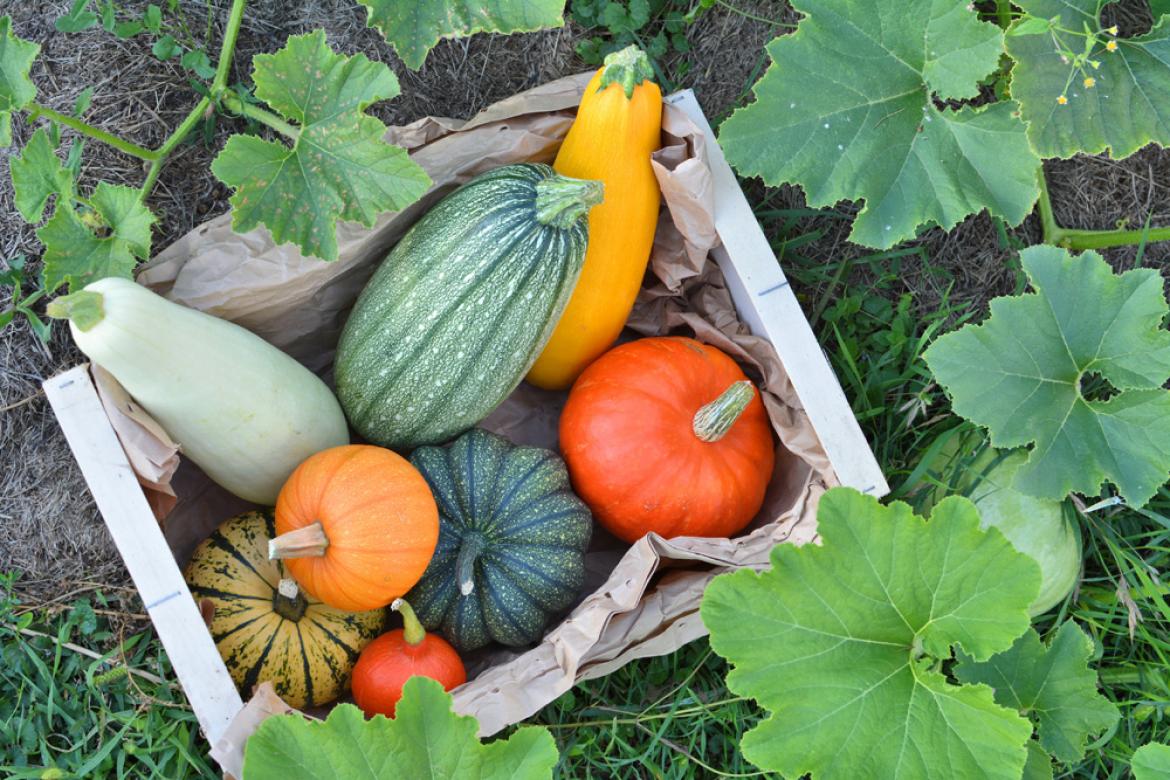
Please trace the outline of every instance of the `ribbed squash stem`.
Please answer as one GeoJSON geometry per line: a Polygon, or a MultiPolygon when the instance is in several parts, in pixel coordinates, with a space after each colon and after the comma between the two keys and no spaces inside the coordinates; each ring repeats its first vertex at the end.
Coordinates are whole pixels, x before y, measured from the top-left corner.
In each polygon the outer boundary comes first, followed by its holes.
{"type": "Polygon", "coordinates": [[[279,581],[276,593],[273,600],[273,608],[276,613],[287,620],[298,621],[302,618],[308,606],[307,601],[301,593],[298,584],[292,578],[284,578],[279,581]]]}
{"type": "Polygon", "coordinates": [[[696,436],[704,442],[716,442],[725,435],[739,418],[755,394],[754,388],[750,380],[741,380],[733,384],[718,397],[698,410],[693,419],[693,429],[696,436]]]}
{"type": "Polygon", "coordinates": [[[321,523],[318,521],[311,524],[278,536],[269,541],[268,556],[270,560],[307,557],[323,557],[329,544],[321,523]]]}
{"type": "Polygon", "coordinates": [[[103,297],[99,292],[84,290],[57,298],[49,303],[46,308],[46,313],[50,318],[70,320],[78,329],[84,332],[89,330],[100,322],[104,317],[103,297]]]}
{"type": "Polygon", "coordinates": [[[413,646],[420,644],[425,639],[426,633],[411,606],[403,598],[397,598],[389,605],[392,611],[400,612],[403,618],[404,626],[404,637],[407,643],[413,646]]]}
{"type": "Polygon", "coordinates": [[[601,181],[576,179],[554,174],[535,185],[536,195],[535,204],[537,221],[544,225],[567,230],[588,213],[589,209],[603,201],[604,197],[604,189],[601,181]]]}
{"type": "Polygon", "coordinates": [[[474,583],[475,563],[485,546],[483,538],[477,534],[473,533],[464,536],[461,548],[456,561],[456,576],[462,596],[469,596],[474,590],[474,583]]]}
{"type": "Polygon", "coordinates": [[[604,58],[601,80],[597,91],[602,92],[611,84],[616,83],[621,86],[627,98],[631,100],[635,87],[645,81],[653,80],[654,72],[647,55],[635,45],[631,45],[621,50],[612,53],[604,58]]]}

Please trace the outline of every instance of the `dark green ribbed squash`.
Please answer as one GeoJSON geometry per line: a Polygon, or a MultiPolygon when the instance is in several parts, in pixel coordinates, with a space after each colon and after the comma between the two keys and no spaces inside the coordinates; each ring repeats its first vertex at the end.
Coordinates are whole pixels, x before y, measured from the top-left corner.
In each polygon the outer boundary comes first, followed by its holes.
{"type": "Polygon", "coordinates": [[[344,329],[338,349],[335,374],[338,395],[349,420],[365,439],[387,447],[404,448],[444,442],[480,421],[517,386],[551,334],[579,276],[586,248],[588,210],[602,199],[601,183],[561,177],[545,164],[515,164],[481,174],[439,202],[418,221],[389,254],[361,294],[344,329]]]}
{"type": "Polygon", "coordinates": [[[571,605],[584,583],[584,553],[592,533],[591,511],[571,490],[564,462],[547,449],[517,446],[495,434],[476,427],[445,448],[426,447],[416,450],[410,459],[432,488],[440,511],[440,538],[433,557],[421,580],[406,597],[427,629],[440,631],[458,650],[473,650],[493,640],[506,645],[521,645],[536,641],[551,616],[571,605]]]}

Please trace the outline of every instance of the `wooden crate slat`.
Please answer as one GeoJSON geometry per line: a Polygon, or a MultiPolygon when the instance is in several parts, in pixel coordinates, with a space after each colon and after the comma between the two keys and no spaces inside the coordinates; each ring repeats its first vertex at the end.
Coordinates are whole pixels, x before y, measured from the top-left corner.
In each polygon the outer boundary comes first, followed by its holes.
{"type": "Polygon", "coordinates": [[[187,697],[208,740],[214,744],[242,706],[242,700],[208,632],[171,551],[100,402],[86,364],[52,377],[42,385],[104,520],[123,559],[187,697]]]}
{"type": "Polygon", "coordinates": [[[840,385],[735,176],[725,159],[714,134],[691,89],[669,95],[664,101],[683,109],[705,134],[715,197],[715,224],[723,245],[712,252],[724,275],[741,319],[753,332],[771,341],[810,419],[840,483],[880,498],[889,492],[888,485],[840,385]]]}

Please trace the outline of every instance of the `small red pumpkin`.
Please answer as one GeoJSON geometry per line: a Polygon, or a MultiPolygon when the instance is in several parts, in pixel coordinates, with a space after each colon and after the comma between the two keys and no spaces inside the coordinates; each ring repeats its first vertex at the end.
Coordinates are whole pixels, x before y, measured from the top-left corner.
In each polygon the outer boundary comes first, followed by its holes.
{"type": "Polygon", "coordinates": [[[639,340],[615,347],[589,366],[574,384],[560,420],[560,444],[574,488],[605,528],[630,544],[652,530],[664,537],[689,536],[729,537],[743,529],[760,509],[775,464],[771,429],[759,394],[735,362],[719,349],[685,337],[658,337],[639,340]]]}
{"type": "Polygon", "coordinates": [[[404,627],[385,633],[367,645],[361,653],[352,673],[352,691],[355,702],[369,718],[378,713],[393,718],[397,702],[401,699],[403,687],[411,676],[425,676],[436,680],[448,691],[466,682],[466,671],[460,657],[451,645],[439,636],[426,633],[411,607],[403,599],[396,599],[390,608],[403,614],[404,627]]]}

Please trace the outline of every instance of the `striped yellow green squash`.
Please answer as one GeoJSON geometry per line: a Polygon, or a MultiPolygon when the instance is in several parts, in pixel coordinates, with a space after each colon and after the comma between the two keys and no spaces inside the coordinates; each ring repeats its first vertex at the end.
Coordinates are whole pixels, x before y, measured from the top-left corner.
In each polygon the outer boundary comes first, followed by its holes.
{"type": "Polygon", "coordinates": [[[383,630],[384,610],[353,613],[331,607],[302,592],[280,562],[268,560],[268,540],[276,536],[272,511],[244,513],[225,522],[195,550],[185,576],[196,600],[208,599],[215,606],[210,631],[232,677],[246,696],[256,684],[268,680],[287,703],[297,708],[321,705],[338,697],[348,688],[351,670],[362,648],[383,630]]]}

